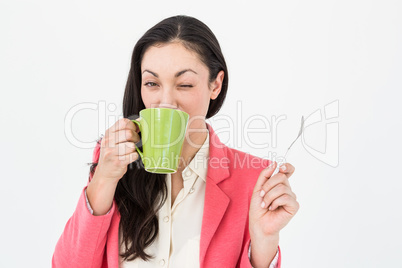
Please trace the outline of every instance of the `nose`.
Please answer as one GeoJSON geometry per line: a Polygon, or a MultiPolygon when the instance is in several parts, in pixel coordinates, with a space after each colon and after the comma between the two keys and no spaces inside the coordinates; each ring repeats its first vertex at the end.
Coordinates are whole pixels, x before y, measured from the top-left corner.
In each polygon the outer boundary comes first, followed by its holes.
{"type": "Polygon", "coordinates": [[[176,101],[176,99],[174,95],[173,90],[164,88],[166,89],[164,89],[161,90],[160,102],[156,105],[159,108],[165,108],[178,109],[178,105],[176,101]]]}

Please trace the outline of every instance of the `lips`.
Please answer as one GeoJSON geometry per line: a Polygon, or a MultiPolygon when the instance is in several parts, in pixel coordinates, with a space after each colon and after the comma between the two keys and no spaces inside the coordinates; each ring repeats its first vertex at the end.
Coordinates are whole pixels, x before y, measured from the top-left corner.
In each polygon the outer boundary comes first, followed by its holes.
{"type": "Polygon", "coordinates": [[[179,108],[174,106],[166,105],[161,105],[153,108],[167,108],[172,109],[179,110],[179,108]]]}

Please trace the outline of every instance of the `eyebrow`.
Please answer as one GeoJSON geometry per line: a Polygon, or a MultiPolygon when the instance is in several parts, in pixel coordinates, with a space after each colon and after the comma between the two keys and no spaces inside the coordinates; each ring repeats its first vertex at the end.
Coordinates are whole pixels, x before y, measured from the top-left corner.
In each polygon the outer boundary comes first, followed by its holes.
{"type": "MultiPolygon", "coordinates": [[[[181,71],[180,71],[175,74],[175,77],[178,77],[183,74],[189,71],[194,73],[196,74],[198,73],[191,69],[185,69],[181,71]]],[[[156,73],[146,69],[147,70],[144,70],[142,74],[146,73],[144,72],[148,72],[150,73],[154,76],[158,78],[159,78],[159,75],[156,73]]]]}

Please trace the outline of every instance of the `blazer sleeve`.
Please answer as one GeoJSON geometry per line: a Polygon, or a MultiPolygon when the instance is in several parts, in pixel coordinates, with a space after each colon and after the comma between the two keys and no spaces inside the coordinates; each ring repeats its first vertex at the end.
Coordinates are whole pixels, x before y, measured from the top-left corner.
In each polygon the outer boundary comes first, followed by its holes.
{"type": "MultiPolygon", "coordinates": [[[[95,216],[91,214],[87,207],[85,195],[86,186],[82,191],[77,205],[75,211],[66,224],[63,232],[56,245],[52,259],[52,267],[62,268],[67,267],[87,268],[96,267],[101,267],[105,250],[107,235],[116,206],[115,201],[113,203],[110,213],[100,216],[95,216]]],[[[97,163],[99,158],[100,146],[100,142],[98,142],[93,154],[93,162],[97,163]]],[[[92,178],[93,173],[90,173],[89,182],[92,178]]]]}

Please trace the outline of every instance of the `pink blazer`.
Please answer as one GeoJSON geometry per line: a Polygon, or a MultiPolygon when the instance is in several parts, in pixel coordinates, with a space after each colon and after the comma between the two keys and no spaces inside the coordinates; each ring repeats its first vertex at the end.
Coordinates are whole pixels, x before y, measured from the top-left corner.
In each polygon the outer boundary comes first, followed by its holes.
{"type": "MultiPolygon", "coordinates": [[[[269,160],[265,160],[228,147],[221,143],[211,126],[207,124],[210,136],[210,159],[208,165],[203,216],[200,241],[200,267],[232,267],[251,268],[248,256],[248,251],[250,240],[248,223],[249,206],[254,186],[261,170],[269,164],[269,160]]],[[[102,216],[94,216],[88,211],[83,190],[74,213],[68,221],[63,232],[56,245],[52,260],[52,267],[56,267],[115,268],[119,267],[119,247],[118,234],[120,215],[114,200],[110,213],[102,216]]],[[[98,144],[94,151],[93,162],[98,162],[100,149],[98,144]]],[[[278,268],[281,266],[281,256],[279,248],[278,268]]]]}

